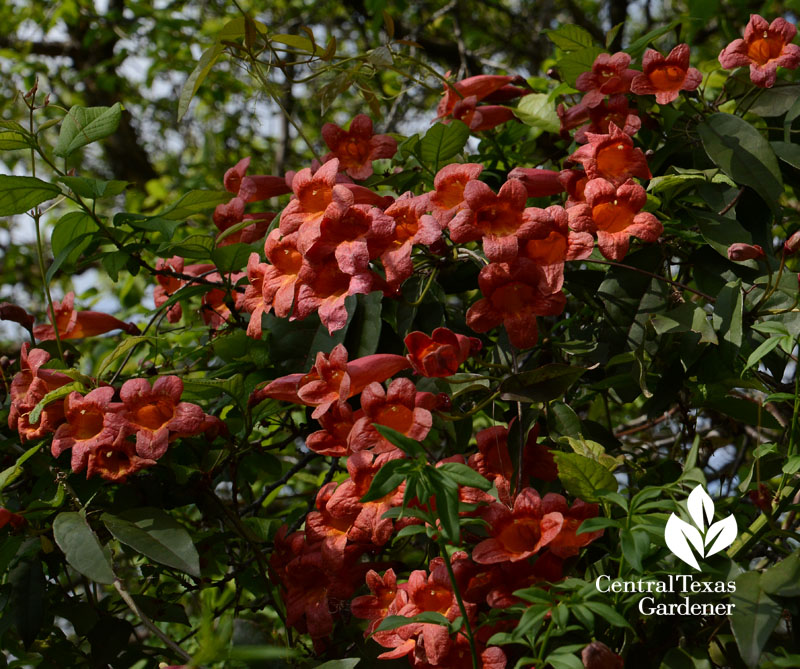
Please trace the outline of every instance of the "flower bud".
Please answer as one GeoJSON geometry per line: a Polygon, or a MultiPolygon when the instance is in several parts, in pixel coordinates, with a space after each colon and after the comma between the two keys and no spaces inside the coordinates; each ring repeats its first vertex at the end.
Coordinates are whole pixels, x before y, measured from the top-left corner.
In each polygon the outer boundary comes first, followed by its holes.
{"type": "Polygon", "coordinates": [[[784,254],[793,254],[800,250],[800,230],[798,230],[789,237],[786,241],[784,245],[784,254]]]}
{"type": "Polygon", "coordinates": [[[739,262],[754,259],[762,259],[765,255],[763,249],[758,245],[752,245],[744,243],[733,243],[728,249],[728,257],[730,260],[739,262]]]}

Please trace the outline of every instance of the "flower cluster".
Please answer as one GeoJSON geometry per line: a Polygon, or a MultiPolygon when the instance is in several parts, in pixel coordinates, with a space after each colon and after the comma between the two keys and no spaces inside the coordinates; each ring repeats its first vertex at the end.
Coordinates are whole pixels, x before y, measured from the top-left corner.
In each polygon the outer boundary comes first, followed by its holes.
{"type": "MultiPolygon", "coordinates": [[[[315,509],[306,516],[304,529],[290,533],[285,527],[279,532],[270,565],[283,587],[288,623],[311,636],[318,651],[332,633],[337,614],[365,580],[372,594],[353,598],[350,608],[355,616],[370,621],[365,634],[387,649],[380,657],[388,660],[407,656],[414,667],[455,667],[472,652],[463,629],[453,637],[443,625],[412,623],[390,630],[377,629],[386,616],[412,617],[423,612],[439,612],[452,622],[462,614],[443,558],[432,559],[428,570],[415,570],[400,584],[394,568],[381,573],[365,557],[387,547],[401,528],[425,522],[413,510],[435,512],[437,501],[435,495],[422,502],[403,480],[375,500],[366,494],[384,467],[408,456],[375,428],[382,425],[418,443],[429,435],[435,413],[450,405],[430,393],[418,391],[413,380],[393,375],[410,367],[419,375],[431,377],[452,376],[478,348],[476,340],[440,327],[430,335],[414,331],[405,338],[409,356],[378,354],[349,361],[346,349],[339,344],[329,354],[319,353],[311,371],[279,378],[253,393],[251,404],[269,398],[315,407],[312,414],[322,428],[306,437],[306,447],[323,455],[346,457],[347,478],[325,484],[317,493],[315,509]],[[409,511],[399,518],[385,512],[402,505],[409,511]]],[[[475,510],[461,510],[460,515],[484,521],[485,530],[468,536],[471,552],[454,553],[451,566],[472,628],[479,630],[477,645],[485,666],[502,668],[507,660],[502,649],[484,644],[491,626],[481,625],[480,613],[519,602],[512,592],[539,582],[560,580],[563,561],[601,535],[603,531],[576,533],[583,520],[598,515],[598,506],[577,500],[570,505],[561,494],[548,493],[543,497],[528,484],[533,478],[545,483],[556,479],[558,473],[551,451],[538,440],[538,427],[530,432],[523,451],[520,491],[511,491],[514,470],[507,442],[509,428],[499,425],[476,432],[477,451],[469,456],[449,456],[435,466],[464,465],[494,484],[495,495],[467,485],[458,485],[458,500],[475,510]]]]}
{"type": "Polygon", "coordinates": [[[12,381],[9,427],[18,432],[23,442],[52,434],[51,454],[57,458],[66,450],[71,450],[71,469],[77,473],[86,469],[88,479],[96,475],[113,482],[122,482],[130,475],[144,468],[152,466],[166,453],[169,443],[177,438],[203,434],[213,436],[223,427],[220,420],[207,414],[197,405],[180,400],[184,384],[178,376],[159,377],[151,387],[149,380],[139,378],[126,381],[119,390],[120,402],[112,401],[118,390],[104,384],[84,394],[73,390],[63,399],[51,401],[44,405],[36,421],[30,415],[47,394],[72,382],[67,375],[42,367],[51,357],[43,349],[30,349],[27,344],[22,347],[20,370],[12,381]]]}

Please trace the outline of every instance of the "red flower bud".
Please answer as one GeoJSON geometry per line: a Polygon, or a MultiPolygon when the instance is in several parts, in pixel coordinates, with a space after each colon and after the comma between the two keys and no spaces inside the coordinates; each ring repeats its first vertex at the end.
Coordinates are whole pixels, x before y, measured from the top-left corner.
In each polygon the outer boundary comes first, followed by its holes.
{"type": "Polygon", "coordinates": [[[784,245],[784,254],[793,254],[800,250],[800,230],[798,230],[789,237],[786,241],[784,245]]]}
{"type": "Polygon", "coordinates": [[[752,245],[744,243],[733,243],[728,249],[728,257],[730,260],[739,262],[754,259],[762,259],[765,255],[763,249],[758,245],[752,245]]]}
{"type": "Polygon", "coordinates": [[[770,513],[772,506],[772,494],[768,487],[764,483],[760,483],[758,489],[749,491],[748,495],[755,506],[765,513],[770,513]]]}

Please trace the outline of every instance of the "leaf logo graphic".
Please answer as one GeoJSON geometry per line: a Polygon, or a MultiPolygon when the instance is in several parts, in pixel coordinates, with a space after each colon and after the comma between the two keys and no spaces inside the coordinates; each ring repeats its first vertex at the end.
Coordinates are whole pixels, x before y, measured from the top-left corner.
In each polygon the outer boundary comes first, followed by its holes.
{"type": "Polygon", "coordinates": [[[695,552],[702,558],[711,556],[731,545],[737,536],[737,525],[735,517],[731,515],[714,523],[714,502],[700,484],[690,494],[687,501],[687,508],[693,525],[681,519],[674,513],[670,515],[665,530],[665,542],[675,556],[699,571],[700,567],[695,552]]]}

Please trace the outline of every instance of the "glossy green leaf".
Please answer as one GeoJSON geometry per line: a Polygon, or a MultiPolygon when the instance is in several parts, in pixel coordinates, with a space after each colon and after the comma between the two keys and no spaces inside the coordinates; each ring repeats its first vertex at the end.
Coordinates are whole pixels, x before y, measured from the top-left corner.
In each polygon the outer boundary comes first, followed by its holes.
{"type": "Polygon", "coordinates": [[[57,185],[46,182],[34,177],[0,175],[0,216],[6,216],[24,213],[44,202],[61,195],[61,190],[57,185]]]}
{"type": "Polygon", "coordinates": [[[434,124],[426,133],[419,144],[420,156],[423,162],[431,166],[434,172],[438,171],[441,163],[457,155],[464,148],[470,133],[469,128],[462,122],[457,119],[448,124],[440,123],[434,124]]]}
{"type": "Polygon", "coordinates": [[[464,464],[455,462],[449,462],[436,467],[438,471],[457,484],[476,488],[486,491],[491,489],[493,484],[480,474],[470,467],[464,464]]]}
{"type": "Polygon", "coordinates": [[[738,575],[735,579],[736,589],[731,595],[730,602],[735,605],[729,617],[732,631],[742,658],[747,666],[752,669],[757,668],[764,647],[781,617],[783,608],[764,591],[760,572],[750,571],[738,575]]]}
{"type": "Polygon", "coordinates": [[[106,513],[102,515],[101,519],[109,531],[116,539],[153,560],[197,577],[200,577],[199,556],[191,537],[185,528],[161,510],[153,508],[140,508],[116,516],[106,513]]]}
{"type": "Polygon", "coordinates": [[[633,567],[635,571],[640,573],[643,571],[642,560],[646,555],[650,546],[650,539],[646,532],[639,530],[630,530],[624,527],[620,532],[620,542],[623,555],[628,563],[633,567]]]}
{"type": "Polygon", "coordinates": [[[708,117],[697,129],[709,158],[733,180],[754,189],[774,212],[778,213],[779,201],[783,188],[783,183],[775,154],[766,139],[750,124],[740,117],[723,113],[715,113],[708,117]]]}
{"type": "Polygon", "coordinates": [[[782,141],[773,141],[770,144],[775,153],[779,159],[795,168],[800,169],[800,145],[794,143],[782,141]]]}
{"type": "Polygon", "coordinates": [[[413,457],[426,454],[424,450],[419,442],[406,436],[390,427],[378,424],[374,424],[375,429],[388,441],[408,455],[413,457]]]}
{"type": "Polygon", "coordinates": [[[61,131],[54,152],[56,156],[67,157],[79,148],[115,133],[120,123],[123,108],[120,102],[110,107],[87,107],[75,106],[71,108],[61,124],[61,131]]]}
{"type": "Polygon", "coordinates": [[[31,411],[29,415],[29,421],[32,425],[37,424],[44,408],[49,404],[65,397],[72,392],[85,392],[86,389],[82,383],[76,381],[64,385],[48,392],[36,405],[31,411]]]}
{"type": "Polygon", "coordinates": [[[14,464],[0,472],[0,492],[4,489],[18,478],[24,471],[22,465],[40,450],[40,443],[29,449],[19,456],[14,464]]]}
{"type": "Polygon", "coordinates": [[[217,205],[228,202],[231,198],[231,194],[226,191],[191,190],[174,203],[170,205],[155,216],[171,220],[181,220],[195,214],[204,214],[210,218],[217,205]]]}
{"type": "Polygon", "coordinates": [[[503,380],[500,386],[501,398],[505,400],[531,402],[544,402],[562,397],[577,380],[586,372],[586,368],[555,363],[551,363],[536,369],[512,375],[503,380]]]}
{"type": "Polygon", "coordinates": [[[561,123],[556,110],[556,106],[555,102],[551,100],[549,94],[539,93],[534,93],[525,96],[520,100],[516,108],[514,108],[514,114],[524,123],[529,126],[551,133],[558,133],[561,127],[561,123]]]}
{"type": "Polygon", "coordinates": [[[105,180],[82,177],[61,176],[58,180],[63,183],[77,195],[83,198],[94,199],[98,199],[104,197],[112,197],[122,193],[129,184],[127,181],[115,180],[105,180]]]}
{"type": "Polygon", "coordinates": [[[800,597],[800,550],[796,550],[762,573],[760,581],[761,586],[766,593],[781,597],[800,597]]]}
{"type": "Polygon", "coordinates": [[[83,516],[75,512],[62,512],[57,515],[53,524],[53,532],[56,543],[64,553],[67,561],[74,569],[88,578],[99,583],[110,584],[114,582],[115,578],[112,568],[110,553],[107,547],[103,547],[83,516]]]}
{"type": "Polygon", "coordinates": [[[82,211],[74,211],[66,214],[55,224],[51,237],[51,246],[54,257],[59,257],[73,240],[80,239],[80,243],[73,246],[66,256],[63,261],[69,266],[76,262],[85,248],[90,244],[93,234],[99,230],[98,225],[90,215],[82,211]]]}
{"type": "Polygon", "coordinates": [[[396,459],[389,461],[382,465],[373,478],[367,493],[361,498],[360,502],[365,503],[379,499],[390,493],[401,485],[406,479],[408,469],[411,463],[407,460],[403,459],[396,459]]]}
{"type": "Polygon", "coordinates": [[[595,45],[595,41],[589,32],[582,28],[573,24],[565,23],[557,28],[545,31],[549,39],[562,51],[569,52],[578,50],[595,45]]]}
{"type": "Polygon", "coordinates": [[[142,335],[144,336],[130,336],[126,337],[116,346],[114,350],[105,357],[98,367],[96,374],[97,378],[101,378],[109,369],[113,362],[125,356],[130,351],[140,344],[154,340],[154,337],[142,335]]]}
{"type": "Polygon", "coordinates": [[[558,469],[560,479],[568,493],[586,501],[593,502],[600,501],[597,492],[601,490],[610,491],[617,491],[617,482],[615,477],[606,467],[594,460],[576,453],[569,453],[555,452],[554,456],[558,469]]]}
{"type": "Polygon", "coordinates": [[[217,42],[203,52],[196,66],[184,83],[179,99],[177,114],[178,121],[182,120],[188,109],[192,99],[207,76],[217,61],[224,51],[224,46],[217,42]]]}

